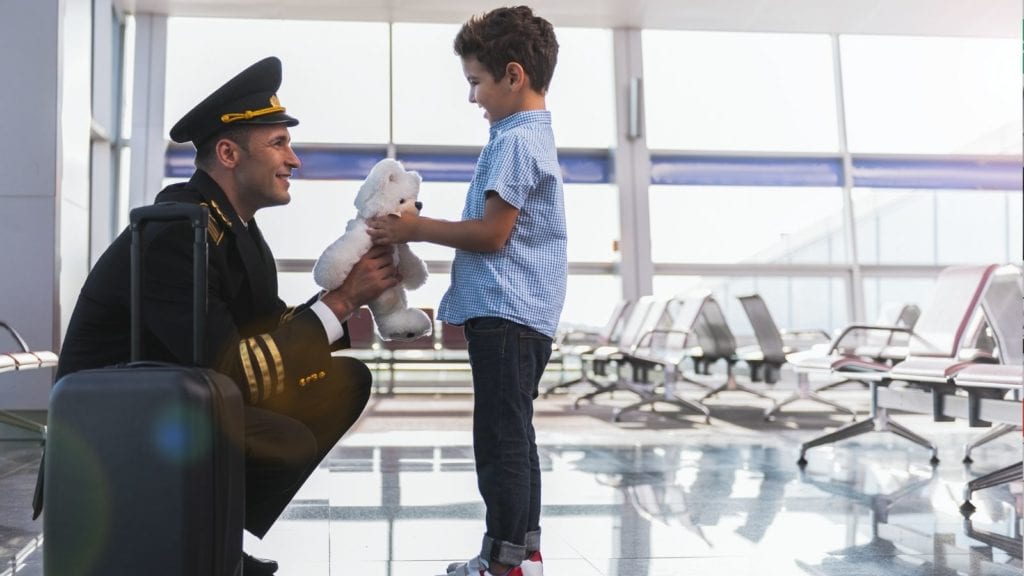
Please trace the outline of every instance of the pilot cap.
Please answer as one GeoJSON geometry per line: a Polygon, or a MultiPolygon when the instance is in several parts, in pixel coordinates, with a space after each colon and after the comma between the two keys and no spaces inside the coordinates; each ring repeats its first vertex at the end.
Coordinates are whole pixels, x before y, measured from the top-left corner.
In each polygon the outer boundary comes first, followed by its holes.
{"type": "Polygon", "coordinates": [[[228,81],[185,114],[170,130],[170,139],[177,143],[192,142],[197,147],[223,129],[240,125],[255,125],[282,124],[291,127],[300,123],[294,117],[287,115],[276,94],[282,79],[281,61],[276,57],[268,57],[253,64],[228,81]]]}

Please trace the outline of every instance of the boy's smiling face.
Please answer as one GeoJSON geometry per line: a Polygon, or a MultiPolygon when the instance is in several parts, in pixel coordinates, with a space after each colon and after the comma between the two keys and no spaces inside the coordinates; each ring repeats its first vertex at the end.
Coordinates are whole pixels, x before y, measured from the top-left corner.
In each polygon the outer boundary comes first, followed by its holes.
{"type": "Polygon", "coordinates": [[[470,86],[469,101],[483,108],[485,112],[484,116],[492,125],[518,111],[518,101],[508,72],[500,81],[496,80],[487,68],[473,55],[462,59],[464,74],[470,86]]]}

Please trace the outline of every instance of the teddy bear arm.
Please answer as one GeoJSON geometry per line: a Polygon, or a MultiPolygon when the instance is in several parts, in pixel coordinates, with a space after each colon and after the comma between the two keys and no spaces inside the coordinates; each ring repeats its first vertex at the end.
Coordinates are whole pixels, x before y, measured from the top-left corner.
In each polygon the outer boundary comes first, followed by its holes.
{"type": "Polygon", "coordinates": [[[415,254],[407,244],[397,244],[398,256],[398,270],[402,277],[402,284],[409,289],[416,289],[422,286],[426,281],[428,273],[425,263],[415,254]]]}
{"type": "Polygon", "coordinates": [[[368,251],[372,243],[370,237],[365,233],[365,229],[353,229],[350,225],[350,229],[334,242],[326,248],[316,263],[313,270],[315,283],[326,289],[331,290],[338,288],[345,280],[358,260],[368,251]]]}

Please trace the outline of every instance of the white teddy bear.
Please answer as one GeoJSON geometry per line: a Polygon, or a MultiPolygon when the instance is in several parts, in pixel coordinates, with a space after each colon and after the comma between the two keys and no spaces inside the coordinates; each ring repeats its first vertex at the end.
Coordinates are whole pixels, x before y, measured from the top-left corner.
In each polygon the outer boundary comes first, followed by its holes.
{"type": "MultiPolygon", "coordinates": [[[[421,179],[418,173],[406,170],[397,160],[385,158],[375,165],[360,188],[354,202],[358,216],[348,222],[345,233],[328,247],[316,262],[313,272],[316,284],[331,291],[341,285],[355,264],[373,245],[367,230],[366,220],[372,217],[393,214],[418,213],[422,205],[417,200],[421,179]]],[[[380,335],[384,340],[412,340],[432,333],[432,321],[421,309],[408,307],[405,289],[417,289],[425,283],[428,274],[424,262],[412,252],[408,245],[403,243],[394,246],[394,256],[397,268],[402,277],[400,284],[385,291],[369,305],[380,335]]]]}

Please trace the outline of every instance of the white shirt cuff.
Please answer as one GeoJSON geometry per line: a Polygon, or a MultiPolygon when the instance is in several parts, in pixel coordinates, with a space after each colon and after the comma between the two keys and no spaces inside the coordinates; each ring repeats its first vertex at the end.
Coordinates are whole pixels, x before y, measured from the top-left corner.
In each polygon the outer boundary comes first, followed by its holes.
{"type": "Polygon", "coordinates": [[[325,329],[329,344],[332,344],[344,336],[344,328],[341,321],[335,315],[326,304],[318,300],[309,307],[317,315],[325,329]]]}

